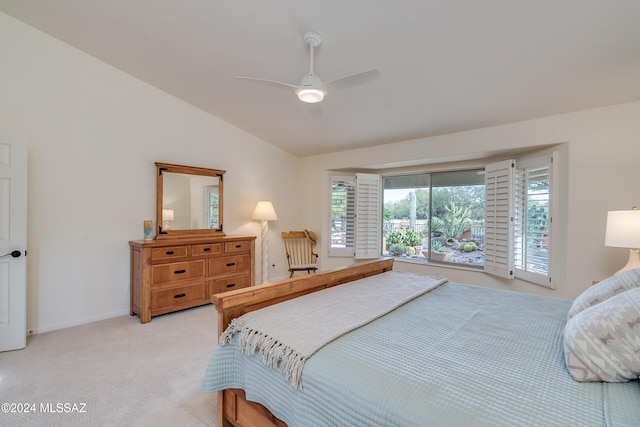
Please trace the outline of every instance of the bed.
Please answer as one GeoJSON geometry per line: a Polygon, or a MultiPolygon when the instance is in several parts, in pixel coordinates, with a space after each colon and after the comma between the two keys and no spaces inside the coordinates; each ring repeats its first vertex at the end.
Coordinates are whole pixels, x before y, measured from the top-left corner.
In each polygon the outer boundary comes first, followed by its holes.
{"type": "MultiPolygon", "coordinates": [[[[205,392],[218,392],[218,426],[336,426],[340,425],[411,426],[640,426],[640,383],[636,372],[622,382],[576,381],[567,369],[565,342],[568,314],[574,308],[571,301],[523,294],[433,279],[426,285],[420,285],[422,276],[392,271],[393,259],[382,259],[339,269],[212,296],[218,312],[218,334],[222,341],[211,358],[202,387],[205,392]],[[371,320],[350,322],[324,315],[347,328],[305,356],[300,376],[292,375],[284,360],[271,361],[271,368],[261,350],[247,351],[239,325],[246,326],[244,319],[249,315],[262,324],[266,312],[284,313],[283,307],[302,307],[305,300],[328,297],[332,291],[338,308],[347,303],[356,317],[372,302],[376,313],[371,320]],[[399,283],[414,283],[425,290],[413,290],[396,301],[390,292],[376,299],[344,297],[366,289],[375,289],[391,279],[392,294],[402,294],[399,283]]],[[[304,329],[284,328],[294,336],[304,336],[314,328],[296,320],[304,329]]],[[[321,312],[325,299],[310,302],[316,317],[321,312]]]]}

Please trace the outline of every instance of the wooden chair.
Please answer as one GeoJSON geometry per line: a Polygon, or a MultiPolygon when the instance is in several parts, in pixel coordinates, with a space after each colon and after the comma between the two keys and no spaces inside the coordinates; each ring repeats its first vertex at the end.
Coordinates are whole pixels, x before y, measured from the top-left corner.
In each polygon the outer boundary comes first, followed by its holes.
{"type": "Polygon", "coordinates": [[[295,272],[300,271],[305,271],[309,274],[318,270],[317,261],[318,254],[313,251],[313,247],[315,244],[315,233],[306,230],[304,231],[296,231],[282,232],[282,236],[284,243],[290,273],[290,277],[293,277],[295,272]]]}

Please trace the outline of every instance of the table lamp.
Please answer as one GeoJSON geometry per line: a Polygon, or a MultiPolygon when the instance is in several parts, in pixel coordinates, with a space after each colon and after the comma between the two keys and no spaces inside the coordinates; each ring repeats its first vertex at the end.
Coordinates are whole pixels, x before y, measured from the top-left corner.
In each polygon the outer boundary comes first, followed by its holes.
{"type": "Polygon", "coordinates": [[[630,249],[629,259],[626,265],[620,270],[616,274],[629,269],[640,268],[640,230],[640,211],[635,205],[632,210],[620,211],[608,211],[605,238],[605,245],[612,247],[621,247],[630,249]]]}

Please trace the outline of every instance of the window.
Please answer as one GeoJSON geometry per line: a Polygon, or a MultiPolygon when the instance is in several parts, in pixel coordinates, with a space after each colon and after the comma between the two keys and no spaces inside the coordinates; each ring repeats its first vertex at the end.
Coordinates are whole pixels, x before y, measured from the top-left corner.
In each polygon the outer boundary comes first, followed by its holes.
{"type": "Polygon", "coordinates": [[[329,256],[354,256],[358,258],[375,258],[380,256],[380,216],[381,212],[379,207],[380,195],[380,179],[378,175],[359,173],[353,176],[331,176],[331,207],[330,242],[329,256]]]}
{"type": "Polygon", "coordinates": [[[331,202],[330,247],[329,254],[335,256],[353,256],[354,252],[355,228],[355,176],[331,176],[331,202]]]}
{"type": "Polygon", "coordinates": [[[550,264],[551,214],[552,201],[551,196],[553,155],[547,155],[519,162],[516,169],[514,235],[514,264],[516,277],[548,286],[552,283],[550,273],[550,264]]]}
{"type": "Polygon", "coordinates": [[[505,278],[517,278],[552,288],[550,259],[552,230],[553,159],[556,153],[517,161],[511,160],[490,165],[486,169],[487,180],[486,189],[487,207],[485,253],[485,271],[505,278]]]}
{"type": "Polygon", "coordinates": [[[438,173],[426,173],[383,177],[384,225],[385,250],[383,254],[409,259],[450,262],[479,267],[483,265],[484,215],[484,169],[438,173]]]}
{"type": "Polygon", "coordinates": [[[205,207],[204,218],[206,218],[207,228],[211,229],[215,229],[219,228],[219,186],[204,186],[204,196],[205,200],[204,207],[205,207]]]}
{"type": "Polygon", "coordinates": [[[509,160],[488,165],[484,169],[383,176],[368,174],[357,174],[353,176],[335,176],[331,178],[331,200],[332,206],[330,255],[369,258],[382,255],[428,262],[439,261],[481,268],[488,273],[511,279],[516,278],[553,288],[551,276],[553,169],[556,153],[536,157],[519,160],[509,160]]]}

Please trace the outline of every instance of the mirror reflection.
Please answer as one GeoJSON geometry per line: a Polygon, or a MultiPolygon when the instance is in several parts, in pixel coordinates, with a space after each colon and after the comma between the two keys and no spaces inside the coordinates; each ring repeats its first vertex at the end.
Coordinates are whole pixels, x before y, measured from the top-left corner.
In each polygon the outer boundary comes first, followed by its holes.
{"type": "Polygon", "coordinates": [[[224,171],[213,169],[198,168],[160,163],[156,163],[158,170],[158,238],[169,237],[181,237],[187,235],[213,233],[222,233],[222,178],[224,171]]]}

